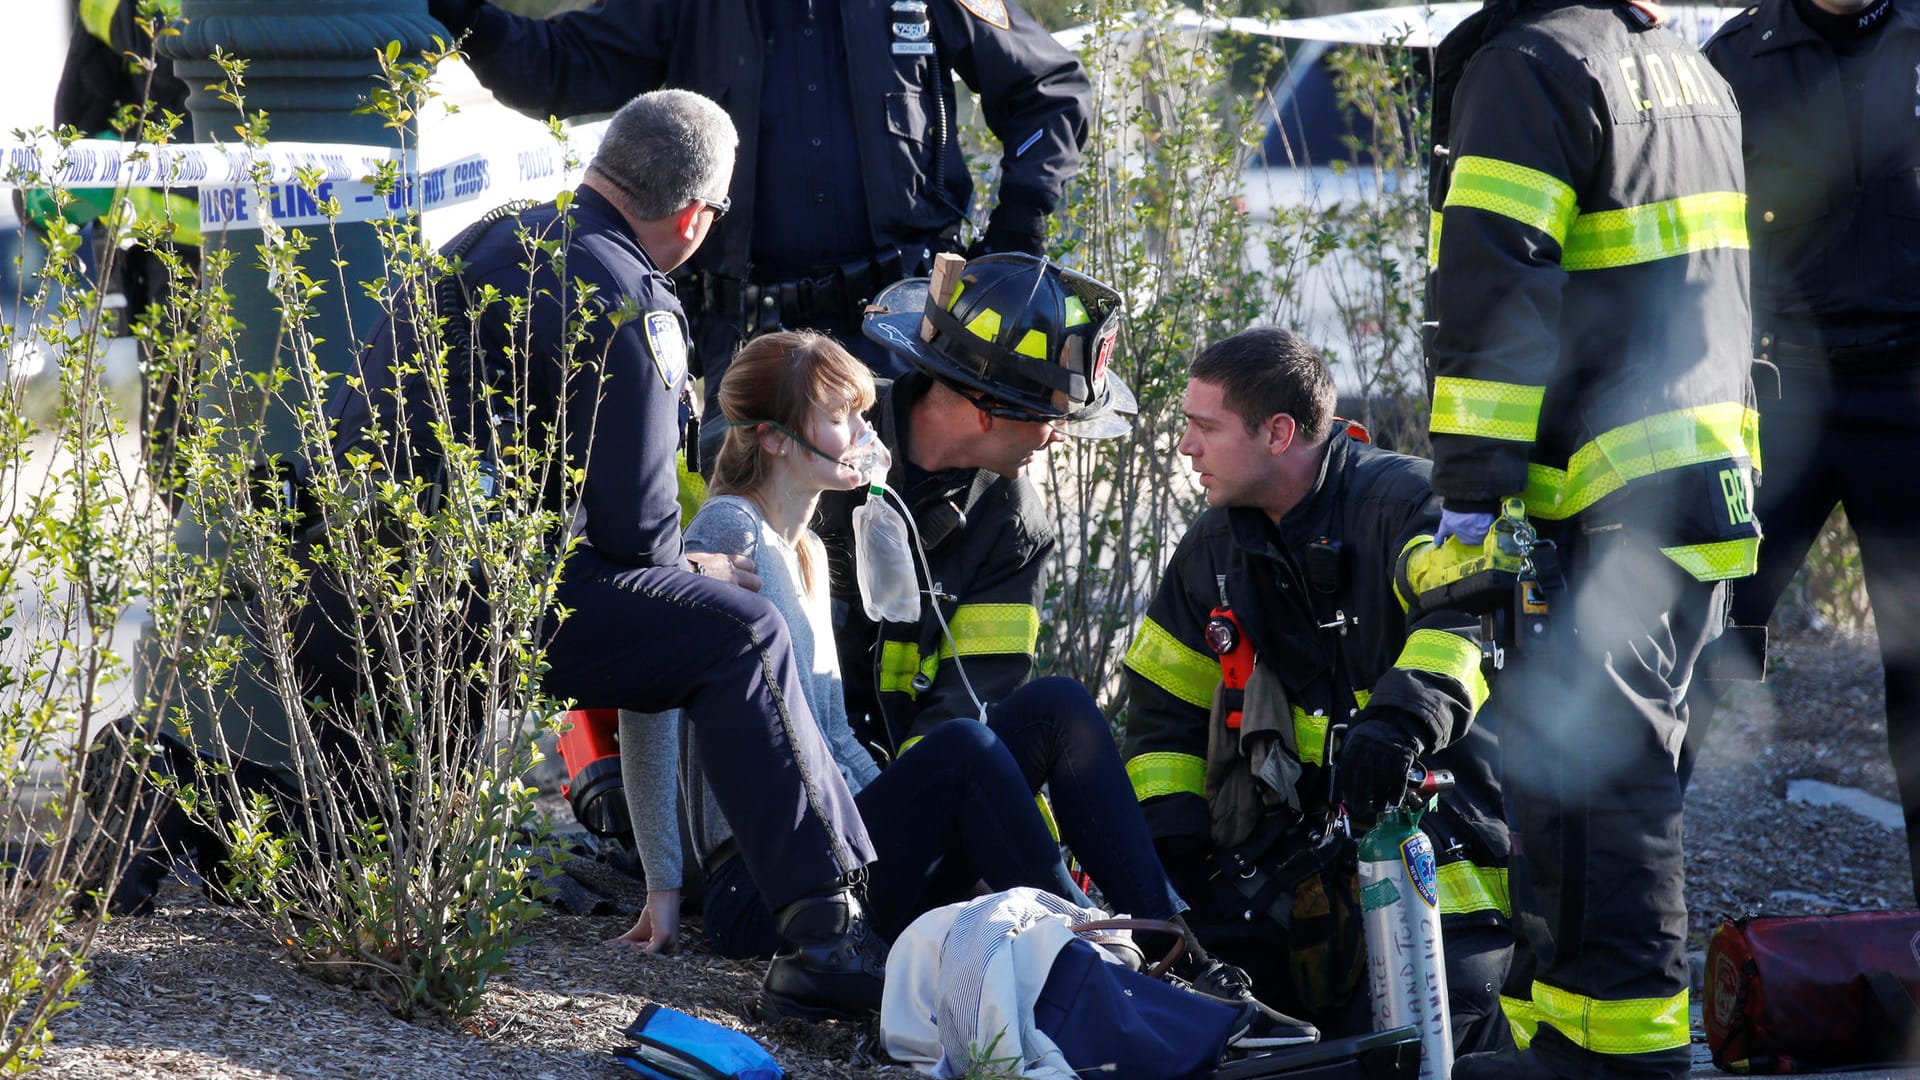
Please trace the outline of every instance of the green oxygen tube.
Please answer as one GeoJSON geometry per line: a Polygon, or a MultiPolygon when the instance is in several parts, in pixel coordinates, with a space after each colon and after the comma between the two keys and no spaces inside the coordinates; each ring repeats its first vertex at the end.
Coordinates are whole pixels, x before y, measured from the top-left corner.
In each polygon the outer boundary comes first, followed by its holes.
{"type": "MultiPolygon", "coordinates": [[[[1424,811],[1418,805],[1386,811],[1358,843],[1358,877],[1368,955],[1369,985],[1375,1031],[1411,1026],[1419,1030],[1422,1046],[1421,1080],[1447,1080],[1453,1065],[1453,1047],[1434,858],[1431,842],[1417,827],[1424,811]]],[[[1426,797],[1452,788],[1451,773],[1422,771],[1416,778],[1416,791],[1426,797]]]]}

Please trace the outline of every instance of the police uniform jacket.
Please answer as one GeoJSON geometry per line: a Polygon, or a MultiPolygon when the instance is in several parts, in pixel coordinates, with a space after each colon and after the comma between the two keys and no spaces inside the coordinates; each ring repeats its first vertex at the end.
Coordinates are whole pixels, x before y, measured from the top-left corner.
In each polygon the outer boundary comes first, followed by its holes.
{"type": "MultiPolygon", "coordinates": [[[[451,349],[448,380],[455,424],[463,441],[491,453],[496,431],[519,429],[517,437],[539,446],[553,424],[563,425],[567,462],[586,469],[571,525],[587,545],[612,562],[637,566],[672,566],[683,559],[674,456],[681,442],[681,402],[686,386],[686,322],[667,278],[657,270],[621,214],[601,194],[583,185],[564,214],[554,203],[474,227],[478,237],[460,237],[448,249],[464,249],[465,267],[459,277],[470,297],[493,285],[503,297],[534,297],[523,325],[516,325],[504,300],[483,306],[471,349],[451,349]],[[509,417],[490,419],[481,386],[502,387],[519,406],[509,417]],[[530,260],[523,230],[536,239],[565,240],[564,260],[544,256],[530,260]],[[598,290],[583,302],[576,281],[598,290]]],[[[372,393],[349,392],[335,401],[337,459],[356,448],[380,454],[366,445],[372,413],[386,410],[396,355],[410,365],[419,347],[409,319],[389,319],[377,330],[357,373],[372,393]]],[[[413,375],[404,388],[415,445],[431,444],[423,383],[413,375]]],[[[565,511],[556,491],[551,510],[565,511]]]]}
{"type": "Polygon", "coordinates": [[[1539,0],[1483,39],[1492,10],[1483,10],[1455,29],[1437,50],[1431,304],[1438,323],[1431,336],[1433,487],[1452,510],[1492,510],[1501,498],[1521,494],[1534,520],[1628,525],[1649,535],[1669,557],[1701,581],[1751,574],[1759,535],[1748,508],[1757,421],[1750,405],[1747,245],[1738,113],[1731,90],[1687,40],[1639,21],[1637,7],[1594,0],[1539,0]]]}
{"type": "Polygon", "coordinates": [[[918,623],[875,623],[864,614],[854,574],[853,509],[868,496],[864,491],[825,494],[816,528],[829,552],[838,644],[850,715],[862,737],[896,754],[944,720],[977,716],[960,669],[984,705],[1002,700],[1033,676],[1048,561],[1057,540],[1037,491],[1024,476],[1010,478],[982,469],[944,469],[909,485],[905,453],[911,404],[929,388],[928,377],[915,371],[883,387],[873,413],[879,435],[894,457],[888,483],[912,506],[931,569],[918,567],[923,610],[918,623]],[[936,604],[952,634],[949,644],[934,611],[936,604]]]}
{"type": "Polygon", "coordinates": [[[1377,449],[1340,430],[1330,439],[1315,488],[1276,525],[1258,508],[1210,509],[1180,541],[1125,659],[1129,696],[1125,749],[1128,771],[1157,844],[1172,857],[1211,844],[1205,777],[1210,705],[1222,677],[1221,664],[1206,642],[1205,627],[1224,596],[1258,657],[1287,691],[1300,763],[1300,814],[1325,817],[1330,793],[1326,751],[1330,726],[1353,723],[1364,710],[1391,708],[1413,717],[1429,750],[1426,764],[1455,771],[1457,786],[1421,824],[1434,841],[1443,912],[1451,924],[1498,921],[1510,915],[1506,874],[1508,838],[1494,774],[1496,740],[1474,717],[1488,694],[1474,619],[1442,611],[1411,620],[1393,584],[1398,556],[1416,537],[1431,537],[1439,512],[1425,460],[1377,449]]]}
{"type": "MultiPolygon", "coordinates": [[[[936,117],[955,117],[953,73],[979,93],[986,120],[1002,144],[1000,200],[1051,213],[1067,180],[1078,171],[1090,113],[1090,85],[1077,60],[1024,12],[1004,0],[845,0],[840,9],[858,160],[847,165],[861,170],[875,248],[926,244],[935,235],[954,230],[972,201],[972,183],[952,120],[934,141],[936,117]]],[[[735,278],[747,278],[754,216],[754,176],[785,163],[761,158],[756,141],[766,59],[760,0],[606,0],[589,9],[536,21],[487,6],[481,10],[466,47],[479,80],[506,105],[539,118],[613,111],[641,92],[666,87],[692,90],[714,99],[729,112],[741,137],[732,192],[735,208],[693,260],[700,269],[735,278]]]]}
{"type": "Polygon", "coordinates": [[[1706,47],[1706,56],[1732,86],[1743,116],[1752,258],[1755,351],[1765,359],[1791,364],[1820,349],[1818,359],[1836,366],[1914,364],[1920,354],[1920,213],[1920,14],[1909,5],[1894,4],[1846,66],[1862,86],[1857,118],[1842,89],[1842,62],[1833,47],[1801,19],[1790,0],[1770,0],[1731,18],[1706,47]]]}

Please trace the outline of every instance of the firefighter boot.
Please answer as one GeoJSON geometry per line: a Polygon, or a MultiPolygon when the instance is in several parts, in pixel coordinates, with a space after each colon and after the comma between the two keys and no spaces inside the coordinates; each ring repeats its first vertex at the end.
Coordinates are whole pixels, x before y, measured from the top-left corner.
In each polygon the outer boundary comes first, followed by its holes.
{"type": "Polygon", "coordinates": [[[770,964],[755,1011],[761,1020],[858,1018],[880,1010],[887,946],[871,928],[856,885],[842,884],[826,891],[805,896],[781,908],[775,915],[775,928],[782,944],[770,964]]]}

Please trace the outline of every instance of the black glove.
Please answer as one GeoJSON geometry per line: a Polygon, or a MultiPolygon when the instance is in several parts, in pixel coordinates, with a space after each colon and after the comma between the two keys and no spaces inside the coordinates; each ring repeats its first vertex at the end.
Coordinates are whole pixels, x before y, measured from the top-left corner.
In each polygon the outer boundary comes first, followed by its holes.
{"type": "Polygon", "coordinates": [[[471,31],[485,4],[484,0],[428,0],[428,9],[430,16],[441,23],[456,37],[471,31]]]}
{"type": "Polygon", "coordinates": [[[1007,252],[1020,252],[1035,255],[1043,254],[1045,246],[1045,213],[1034,206],[1002,200],[996,207],[983,234],[965,253],[968,259],[987,254],[1007,252]]]}
{"type": "Polygon", "coordinates": [[[1426,749],[1422,740],[1414,731],[1419,721],[1399,710],[1383,708],[1378,710],[1363,710],[1336,750],[1335,770],[1339,794],[1349,813],[1362,823],[1371,823],[1383,811],[1400,807],[1409,789],[1409,772],[1426,749]]]}

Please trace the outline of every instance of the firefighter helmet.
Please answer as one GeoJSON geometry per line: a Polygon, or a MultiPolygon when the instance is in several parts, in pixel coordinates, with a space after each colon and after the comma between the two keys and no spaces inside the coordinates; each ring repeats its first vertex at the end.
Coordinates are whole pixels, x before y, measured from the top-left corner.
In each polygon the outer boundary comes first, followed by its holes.
{"type": "Polygon", "coordinates": [[[967,261],[946,304],[932,303],[926,278],[909,278],[884,289],[867,311],[863,329],[869,338],[910,360],[919,369],[966,395],[988,413],[1013,419],[1051,421],[1069,435],[1106,439],[1126,434],[1131,427],[1124,415],[1138,411],[1133,393],[1108,369],[1120,323],[1121,296],[1109,286],[1038,256],[1004,252],[967,261]],[[933,326],[932,340],[922,341],[920,331],[923,316],[933,326]]]}

